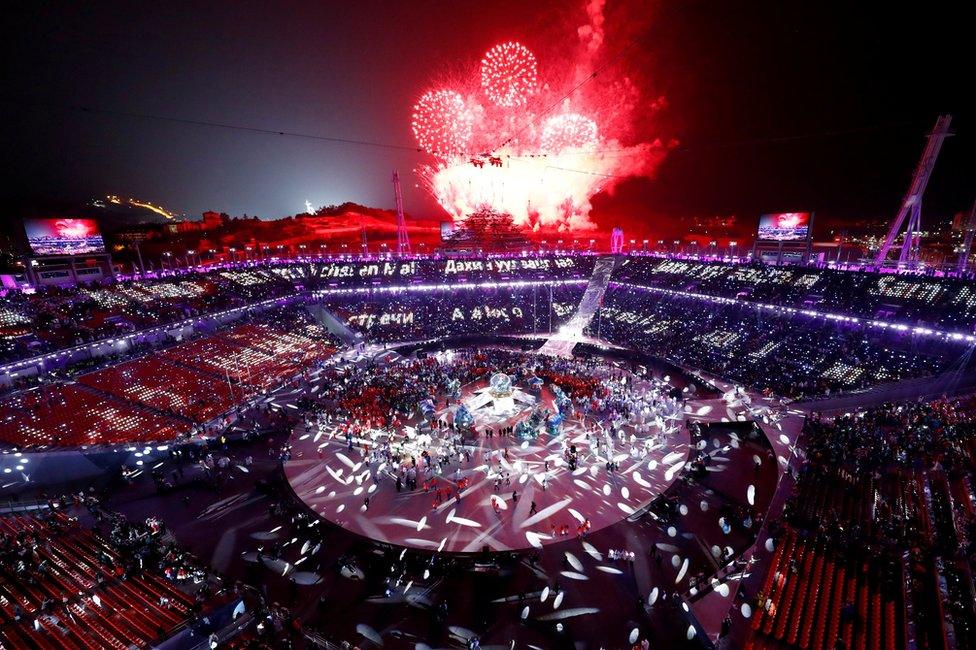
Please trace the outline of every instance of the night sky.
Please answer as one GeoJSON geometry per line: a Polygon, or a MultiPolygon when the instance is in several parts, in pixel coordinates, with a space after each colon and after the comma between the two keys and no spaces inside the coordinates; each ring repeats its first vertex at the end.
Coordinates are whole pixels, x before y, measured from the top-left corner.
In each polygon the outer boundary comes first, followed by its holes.
{"type": "MultiPolygon", "coordinates": [[[[112,193],[153,201],[192,216],[208,209],[273,218],[302,211],[306,198],[316,206],[352,201],[378,207],[392,207],[391,170],[398,169],[411,180],[404,189],[408,212],[423,218],[442,215],[435,203],[413,187],[410,171],[423,157],[414,151],[408,120],[411,105],[432,76],[460,59],[475,60],[496,41],[515,38],[534,48],[548,48],[584,22],[583,2],[454,1],[450,2],[183,3],[165,2],[24,3],[5,10],[6,79],[0,94],[5,168],[2,209],[8,220],[53,200],[85,201],[112,193]],[[405,148],[360,146],[77,110],[74,106],[371,141],[405,148]]],[[[968,209],[976,195],[976,114],[973,102],[970,22],[950,3],[928,2],[908,10],[895,3],[752,2],[609,2],[607,52],[619,47],[609,26],[624,25],[637,34],[639,46],[628,57],[651,94],[664,93],[669,106],[654,126],[662,136],[681,140],[653,180],[626,182],[613,197],[596,199],[596,222],[651,222],[674,215],[738,213],[750,218],[762,211],[809,209],[836,220],[889,216],[895,210],[938,112],[953,113],[958,134],[945,145],[926,198],[925,213],[932,219],[968,209]]]]}

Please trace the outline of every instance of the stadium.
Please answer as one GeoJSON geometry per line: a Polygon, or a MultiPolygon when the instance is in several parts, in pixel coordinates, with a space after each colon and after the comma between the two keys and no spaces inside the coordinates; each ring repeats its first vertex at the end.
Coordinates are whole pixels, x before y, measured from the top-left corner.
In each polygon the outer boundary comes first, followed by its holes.
{"type": "Polygon", "coordinates": [[[5,338],[3,377],[15,389],[0,400],[5,554],[22,560],[4,568],[5,644],[49,644],[52,633],[83,648],[115,641],[155,643],[160,633],[199,637],[201,612],[225,634],[256,635],[254,583],[270,602],[295,604],[323,639],[387,639],[392,643],[448,643],[459,638],[511,638],[543,648],[599,639],[616,629],[620,646],[650,635],[673,647],[709,645],[722,628],[750,647],[823,647],[835,637],[866,646],[905,647],[908,633],[939,635],[949,623],[961,645],[970,627],[969,572],[958,560],[973,526],[974,402],[963,394],[971,386],[976,302],[969,279],[655,255],[527,251],[466,257],[403,255],[251,261],[45,293],[7,295],[3,310],[5,338]],[[73,315],[41,330],[51,313],[73,315]],[[936,459],[919,464],[919,449],[936,459]]]}
{"type": "Polygon", "coordinates": [[[0,205],[0,650],[364,648],[895,650],[976,648],[976,206],[972,206],[972,105],[954,91],[965,22],[938,11],[890,9],[891,28],[872,9],[753,3],[750,7],[647,2],[370,3],[289,11],[259,3],[141,8],[107,0],[80,7],[26,6],[11,10],[15,69],[0,104],[13,190],[0,205]],[[885,88],[904,88],[901,65],[912,71],[918,91],[893,97],[885,88]],[[929,33],[915,51],[896,46],[929,33]]]}

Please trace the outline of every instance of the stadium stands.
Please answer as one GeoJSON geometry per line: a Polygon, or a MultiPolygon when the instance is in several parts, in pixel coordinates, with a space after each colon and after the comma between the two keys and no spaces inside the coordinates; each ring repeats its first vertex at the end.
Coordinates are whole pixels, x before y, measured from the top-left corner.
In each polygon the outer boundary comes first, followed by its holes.
{"type": "Polygon", "coordinates": [[[336,343],[304,313],[281,310],[268,317],[277,327],[261,322],[247,323],[216,335],[181,343],[154,354],[79,376],[78,383],[51,384],[0,398],[0,442],[19,447],[57,447],[167,441],[189,432],[194,424],[207,423],[259,392],[279,384],[308,366],[329,358],[336,351],[336,343]]]}
{"type": "MultiPolygon", "coordinates": [[[[859,318],[922,318],[941,326],[972,326],[976,320],[976,299],[968,285],[955,279],[848,272],[802,267],[772,267],[634,256],[620,265],[587,334],[791,398],[814,397],[970,367],[969,342],[910,329],[869,329],[861,324],[812,316],[809,309],[830,309],[859,318]],[[787,306],[801,311],[779,311],[756,304],[787,306]]],[[[217,270],[183,276],[13,296],[0,312],[1,351],[12,357],[54,349],[61,345],[298,291],[313,288],[326,307],[369,341],[384,342],[425,339],[462,334],[525,334],[557,332],[574,312],[595,256],[553,256],[476,259],[415,258],[408,261],[352,260],[217,270]],[[405,291],[376,290],[376,284],[454,283],[551,279],[550,284],[405,291]]],[[[329,357],[338,346],[301,309],[275,308],[265,321],[249,322],[80,377],[80,386],[44,388],[43,399],[22,397],[0,402],[1,434],[8,444],[69,445],[167,439],[218,416],[240,402],[329,357]],[[29,420],[60,403],[88,414],[74,424],[64,421],[33,425],[29,420]]]]}
{"type": "Polygon", "coordinates": [[[447,290],[417,293],[378,293],[366,296],[327,295],[323,303],[352,328],[361,332],[369,340],[382,341],[417,340],[464,334],[516,334],[545,333],[555,330],[573,314],[585,287],[582,283],[553,287],[550,307],[550,287],[546,286],[473,290],[447,290]]]}
{"type": "Polygon", "coordinates": [[[971,647],[976,643],[976,601],[973,589],[973,562],[976,557],[976,490],[976,401],[972,399],[893,405],[831,419],[809,419],[804,433],[807,461],[801,467],[783,518],[774,534],[776,548],[765,567],[762,585],[756,595],[748,647],[761,648],[852,648],[971,647]]]}
{"type": "Polygon", "coordinates": [[[758,313],[749,306],[734,302],[718,303],[706,302],[690,297],[668,296],[633,288],[613,287],[608,293],[598,318],[590,327],[590,332],[612,342],[666,357],[678,363],[703,369],[757,388],[790,397],[810,396],[841,390],[851,390],[907,378],[932,375],[967,362],[969,345],[935,339],[908,332],[871,332],[847,323],[825,322],[803,314],[758,313]]]}
{"type": "Polygon", "coordinates": [[[862,318],[885,319],[913,325],[922,324],[971,333],[976,325],[976,292],[971,281],[958,278],[935,277],[930,275],[878,273],[798,266],[774,266],[639,256],[633,258],[615,274],[615,281],[715,296],[733,297],[749,301],[830,312],[862,318]]]}
{"type": "Polygon", "coordinates": [[[181,416],[197,423],[204,423],[224,413],[236,403],[228,385],[207,374],[173,363],[167,363],[159,356],[152,355],[84,375],[79,378],[79,383],[120,398],[132,401],[172,415],[181,416]]]}
{"type": "Polygon", "coordinates": [[[169,636],[193,616],[195,600],[158,574],[148,570],[135,570],[116,548],[59,512],[45,520],[34,516],[13,514],[0,516],[0,644],[3,648],[53,650],[61,648],[77,649],[150,647],[169,636]]]}
{"type": "Polygon", "coordinates": [[[545,255],[463,260],[439,258],[418,258],[408,261],[389,259],[353,259],[245,266],[166,277],[71,288],[49,288],[30,294],[14,293],[6,297],[0,316],[0,361],[11,361],[168,323],[242,306],[277,297],[294,295],[300,291],[350,286],[371,287],[388,285],[480,283],[527,280],[586,279],[593,268],[593,256],[545,255]],[[25,332],[20,326],[28,323],[35,325],[25,332]]]}
{"type": "Polygon", "coordinates": [[[0,441],[19,447],[56,447],[153,442],[173,439],[189,430],[189,425],[181,421],[106,395],[102,395],[78,384],[57,384],[18,393],[0,400],[0,441]]]}
{"type": "Polygon", "coordinates": [[[232,383],[244,385],[244,394],[252,394],[255,389],[264,390],[293,375],[306,366],[327,359],[336,349],[299,333],[284,333],[263,325],[242,325],[228,332],[174,346],[161,353],[161,357],[173,363],[190,367],[209,373],[218,382],[220,377],[232,383]]]}
{"type": "Polygon", "coordinates": [[[294,285],[265,270],[253,271],[230,271],[192,274],[180,277],[68,288],[49,288],[30,294],[15,294],[4,298],[9,303],[0,314],[0,339],[8,341],[11,335],[3,324],[27,321],[34,324],[28,336],[16,345],[0,345],[0,360],[13,360],[177,321],[193,316],[220,311],[270,298],[295,293],[294,285]]]}

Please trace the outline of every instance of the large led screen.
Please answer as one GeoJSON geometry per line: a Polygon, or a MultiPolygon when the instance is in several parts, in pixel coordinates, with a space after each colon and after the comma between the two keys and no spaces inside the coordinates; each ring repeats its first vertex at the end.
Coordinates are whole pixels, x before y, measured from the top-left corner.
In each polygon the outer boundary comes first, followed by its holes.
{"type": "Polygon", "coordinates": [[[788,212],[786,213],[778,213],[764,214],[760,216],[758,235],[758,240],[789,241],[806,240],[810,234],[811,212],[788,212]]]}
{"type": "Polygon", "coordinates": [[[452,222],[445,221],[440,223],[440,235],[441,241],[445,241],[450,240],[453,235],[454,231],[454,223],[452,222]]]}
{"type": "Polygon", "coordinates": [[[28,219],[24,221],[29,246],[35,255],[74,255],[106,252],[104,242],[96,221],[92,219],[72,218],[58,218],[56,219],[28,219]]]}

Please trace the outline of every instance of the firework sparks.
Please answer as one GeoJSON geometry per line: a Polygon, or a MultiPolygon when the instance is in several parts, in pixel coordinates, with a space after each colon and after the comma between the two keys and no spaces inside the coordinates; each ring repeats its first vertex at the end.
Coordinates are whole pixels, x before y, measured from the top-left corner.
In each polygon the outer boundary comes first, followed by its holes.
{"type": "Polygon", "coordinates": [[[448,156],[462,154],[466,151],[472,134],[472,115],[461,95],[453,90],[437,90],[425,93],[415,104],[411,124],[414,135],[421,149],[435,155],[448,156]]]}
{"type": "Polygon", "coordinates": [[[582,115],[574,113],[567,113],[549,118],[544,124],[541,140],[541,149],[548,153],[559,153],[567,149],[591,149],[596,147],[598,143],[597,125],[594,121],[582,115]]]}
{"type": "Polygon", "coordinates": [[[494,46],[485,55],[481,62],[481,84],[486,96],[497,105],[510,108],[524,105],[530,96],[537,90],[537,62],[534,54],[522,44],[515,42],[506,42],[494,46]]]}
{"type": "Polygon", "coordinates": [[[422,185],[454,219],[461,219],[486,206],[512,215],[515,224],[538,230],[587,230],[595,227],[589,217],[592,196],[601,191],[610,191],[624,177],[652,174],[676,141],[633,142],[635,117],[645,118],[667,104],[659,96],[645,103],[634,82],[621,65],[597,67],[607,35],[602,0],[589,0],[585,8],[588,23],[577,30],[578,45],[575,52],[564,43],[541,61],[548,61],[545,77],[539,75],[536,55],[524,45],[510,40],[490,48],[481,60],[480,72],[434,86],[453,90],[434,90],[423,95],[414,108],[411,127],[420,147],[434,159],[415,169],[422,185]]]}

